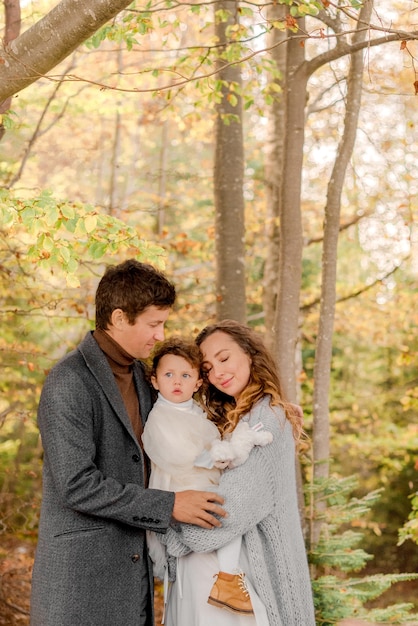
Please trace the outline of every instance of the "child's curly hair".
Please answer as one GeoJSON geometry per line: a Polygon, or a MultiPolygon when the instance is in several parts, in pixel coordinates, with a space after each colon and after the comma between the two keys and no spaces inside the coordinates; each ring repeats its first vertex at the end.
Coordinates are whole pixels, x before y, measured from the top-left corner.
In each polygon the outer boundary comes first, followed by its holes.
{"type": "Polygon", "coordinates": [[[192,368],[198,370],[201,376],[201,372],[202,356],[199,347],[191,340],[180,337],[175,337],[173,336],[158,344],[152,354],[150,376],[155,376],[160,361],[162,357],[168,354],[171,354],[182,357],[190,364],[192,368]]]}

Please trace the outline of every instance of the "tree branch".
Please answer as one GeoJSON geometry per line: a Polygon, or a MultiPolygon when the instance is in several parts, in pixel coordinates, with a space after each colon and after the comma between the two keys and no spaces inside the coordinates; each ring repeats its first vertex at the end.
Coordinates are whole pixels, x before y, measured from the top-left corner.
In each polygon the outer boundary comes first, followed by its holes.
{"type": "Polygon", "coordinates": [[[87,3],[82,0],[61,0],[61,2],[42,19],[17,38],[6,44],[0,52],[0,97],[1,101],[20,91],[40,78],[57,65],[103,25],[130,4],[130,0],[91,0],[87,3]]]}
{"type": "MultiPolygon", "coordinates": [[[[383,283],[386,279],[397,272],[401,267],[401,263],[392,269],[383,276],[374,280],[373,282],[368,285],[364,285],[360,288],[336,299],[336,304],[339,304],[351,299],[353,299],[367,292],[372,289],[376,286],[383,283]]],[[[300,310],[303,312],[308,312],[314,307],[320,303],[320,297],[318,297],[305,304],[301,305],[300,310]]],[[[403,259],[403,261],[407,260],[409,257],[409,255],[403,259]]]]}
{"type": "MultiPolygon", "coordinates": [[[[13,40],[17,38],[20,32],[21,23],[20,0],[4,0],[5,12],[5,29],[4,40],[5,44],[9,43],[13,40]]],[[[11,100],[11,95],[2,102],[0,102],[0,141],[6,131],[2,121],[1,114],[5,113],[10,108],[11,100]]]]}

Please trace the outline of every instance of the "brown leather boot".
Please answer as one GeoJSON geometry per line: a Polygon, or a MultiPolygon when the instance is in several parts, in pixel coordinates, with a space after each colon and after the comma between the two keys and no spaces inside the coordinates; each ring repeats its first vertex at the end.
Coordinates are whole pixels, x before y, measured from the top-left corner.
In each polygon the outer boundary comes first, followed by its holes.
{"type": "Polygon", "coordinates": [[[244,578],[244,573],[232,574],[220,572],[216,575],[217,579],[213,586],[208,599],[208,603],[219,608],[223,608],[235,613],[246,614],[248,615],[253,614],[253,610],[247,587],[244,578]]]}

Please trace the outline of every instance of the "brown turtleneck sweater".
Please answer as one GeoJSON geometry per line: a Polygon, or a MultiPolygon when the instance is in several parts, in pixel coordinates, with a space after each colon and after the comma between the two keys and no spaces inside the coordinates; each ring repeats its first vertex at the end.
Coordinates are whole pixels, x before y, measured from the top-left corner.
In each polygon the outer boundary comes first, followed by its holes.
{"type": "MultiPolygon", "coordinates": [[[[92,335],[105,355],[108,362],[111,368],[122,397],[127,412],[131,421],[133,429],[139,444],[143,450],[142,437],[143,427],[140,413],[139,400],[133,377],[133,364],[135,359],[130,355],[107,333],[100,329],[96,329],[92,335]]],[[[145,462],[146,456],[144,452],[143,457],[145,462]]],[[[145,476],[148,474],[145,470],[145,476]]]]}

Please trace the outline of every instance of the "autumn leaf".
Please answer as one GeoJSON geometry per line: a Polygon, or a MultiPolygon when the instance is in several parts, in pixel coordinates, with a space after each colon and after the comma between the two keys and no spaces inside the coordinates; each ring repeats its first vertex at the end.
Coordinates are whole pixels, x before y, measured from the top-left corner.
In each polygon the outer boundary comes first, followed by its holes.
{"type": "Polygon", "coordinates": [[[97,216],[94,214],[90,214],[92,215],[88,215],[85,219],[85,227],[87,232],[90,233],[96,228],[97,224],[97,216]]]}

